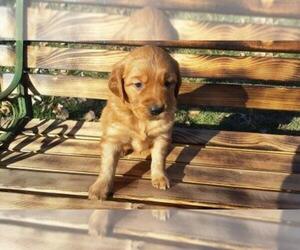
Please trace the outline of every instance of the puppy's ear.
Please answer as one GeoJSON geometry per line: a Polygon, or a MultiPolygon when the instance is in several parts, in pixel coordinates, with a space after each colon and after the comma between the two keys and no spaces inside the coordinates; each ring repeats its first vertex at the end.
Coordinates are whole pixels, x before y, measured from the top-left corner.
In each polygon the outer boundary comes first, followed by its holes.
{"type": "Polygon", "coordinates": [[[177,99],[179,92],[179,91],[182,81],[181,77],[180,68],[178,63],[175,59],[174,61],[174,63],[176,70],[177,80],[175,88],[175,96],[177,99]]]}
{"type": "Polygon", "coordinates": [[[122,101],[124,102],[128,100],[128,98],[125,91],[123,75],[124,71],[124,64],[125,63],[121,62],[116,64],[113,66],[113,69],[109,79],[108,85],[111,92],[115,95],[121,98],[122,101]]]}

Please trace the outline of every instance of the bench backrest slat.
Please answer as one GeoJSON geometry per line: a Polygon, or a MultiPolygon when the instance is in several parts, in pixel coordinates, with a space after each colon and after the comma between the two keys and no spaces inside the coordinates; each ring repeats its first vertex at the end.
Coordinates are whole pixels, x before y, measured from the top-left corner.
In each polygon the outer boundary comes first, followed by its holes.
{"type": "MultiPolygon", "coordinates": [[[[300,59],[293,59],[265,57],[246,57],[212,56],[206,55],[184,54],[177,53],[172,56],[180,63],[182,77],[226,78],[235,79],[246,79],[272,81],[300,81],[300,59]]],[[[91,71],[110,72],[114,64],[118,62],[128,54],[128,51],[96,49],[77,49],[33,46],[29,46],[27,51],[28,63],[29,68],[59,69],[76,70],[91,71]]],[[[0,46],[0,55],[5,55],[0,58],[0,65],[7,66],[14,66],[14,62],[13,58],[14,54],[12,50],[5,46],[0,46]]]]}
{"type": "MultiPolygon", "coordinates": [[[[26,34],[24,38],[31,42],[26,48],[26,61],[29,69],[65,70],[90,71],[84,75],[95,75],[92,71],[110,73],[114,64],[130,52],[115,48],[106,45],[120,45],[139,46],[145,44],[145,41],[113,41],[113,36],[123,27],[129,17],[112,11],[109,7],[120,7],[139,8],[149,3],[163,9],[191,11],[189,16],[179,15],[171,16],[171,21],[181,40],[175,41],[152,41],[153,44],[169,48],[194,48],[198,50],[177,51],[171,55],[179,62],[184,79],[179,98],[179,103],[191,105],[225,106],[277,110],[299,111],[300,90],[298,82],[300,81],[300,25],[289,18],[300,18],[299,10],[300,0],[254,1],[245,1],[189,0],[184,2],[177,0],[139,0],[135,1],[121,0],[104,1],[100,0],[54,0],[27,7],[26,34]],[[94,4],[101,7],[96,11],[75,6],[67,10],[46,8],[48,2],[65,3],[94,4]],[[33,41],[58,42],[70,42],[69,47],[52,44],[34,45],[33,41]],[[210,12],[217,13],[221,19],[207,18],[202,12],[210,12]],[[229,14],[249,16],[247,20],[240,18],[228,21],[229,14]],[[204,78],[215,83],[199,82],[195,83],[189,78],[204,78]],[[285,23],[275,17],[284,17],[289,22],[285,23]],[[278,54],[282,52],[294,54],[278,54]],[[252,15],[260,17],[254,19],[252,15]],[[224,17],[226,21],[220,21],[224,17]]],[[[38,74],[29,74],[27,83],[30,87],[31,94],[80,97],[99,99],[108,99],[107,78],[103,79],[71,76],[60,74],[56,76],[38,74]]],[[[13,7],[0,6],[0,40],[14,40],[15,16],[13,7]]],[[[11,67],[15,65],[15,50],[7,45],[0,45],[0,66],[11,67]]],[[[5,87],[11,80],[13,74],[5,74],[1,86],[5,87]]]]}
{"type": "MultiPolygon", "coordinates": [[[[216,106],[239,107],[262,109],[277,110],[300,111],[300,88],[292,88],[284,87],[278,88],[262,86],[237,85],[229,84],[207,84],[191,83],[185,81],[182,85],[179,98],[179,103],[194,106],[199,105],[216,106]]],[[[60,96],[77,97],[81,98],[100,99],[106,100],[109,95],[107,79],[98,79],[86,77],[62,76],[57,76],[34,74],[30,74],[28,83],[31,95],[60,96]]],[[[13,74],[4,74],[3,79],[2,87],[6,87],[12,80],[13,74]]]]}

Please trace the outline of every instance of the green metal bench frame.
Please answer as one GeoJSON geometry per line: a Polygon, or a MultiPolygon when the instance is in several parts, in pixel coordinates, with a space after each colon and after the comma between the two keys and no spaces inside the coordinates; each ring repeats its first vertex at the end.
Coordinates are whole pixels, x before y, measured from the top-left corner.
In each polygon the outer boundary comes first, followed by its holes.
{"type": "Polygon", "coordinates": [[[24,84],[24,55],[25,51],[24,42],[24,0],[16,0],[16,56],[15,73],[12,81],[6,89],[0,93],[0,102],[6,101],[10,104],[12,111],[12,121],[7,128],[1,128],[2,133],[0,136],[0,144],[3,144],[11,139],[17,133],[22,129],[28,120],[28,119],[32,117],[32,112],[31,101],[30,97],[27,93],[26,88],[24,84]],[[16,90],[16,94],[12,96],[11,95],[14,90],[16,90]]]}

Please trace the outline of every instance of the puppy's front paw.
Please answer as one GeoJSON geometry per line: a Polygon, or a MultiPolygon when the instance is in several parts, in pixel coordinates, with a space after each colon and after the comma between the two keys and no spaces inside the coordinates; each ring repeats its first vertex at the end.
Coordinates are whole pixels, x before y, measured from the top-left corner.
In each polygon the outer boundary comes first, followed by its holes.
{"type": "Polygon", "coordinates": [[[90,235],[93,236],[103,237],[107,236],[109,228],[109,215],[110,211],[108,210],[95,210],[91,215],[88,222],[88,230],[90,235]]]}
{"type": "Polygon", "coordinates": [[[166,221],[170,218],[171,214],[171,211],[167,209],[158,209],[156,210],[152,210],[152,216],[156,219],[160,220],[161,221],[166,221]]]}
{"type": "Polygon", "coordinates": [[[168,177],[165,175],[153,175],[151,179],[152,179],[152,186],[156,188],[165,190],[169,188],[170,188],[170,183],[168,177]]]}
{"type": "Polygon", "coordinates": [[[95,183],[90,186],[89,191],[89,199],[94,200],[99,200],[97,199],[104,200],[107,198],[107,197],[110,191],[110,184],[102,180],[97,180],[95,183]]]}

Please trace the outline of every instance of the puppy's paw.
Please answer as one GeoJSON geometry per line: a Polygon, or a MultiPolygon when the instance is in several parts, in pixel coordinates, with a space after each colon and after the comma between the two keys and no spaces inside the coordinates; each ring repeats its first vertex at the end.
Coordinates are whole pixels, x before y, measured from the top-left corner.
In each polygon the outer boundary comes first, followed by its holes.
{"type": "Polygon", "coordinates": [[[151,179],[152,179],[152,186],[156,188],[165,190],[169,188],[170,188],[170,184],[169,180],[167,176],[162,174],[163,175],[153,175],[151,179]]]}
{"type": "Polygon", "coordinates": [[[156,219],[162,221],[167,221],[171,216],[171,211],[167,209],[159,209],[157,210],[152,210],[152,216],[156,219]]]}
{"type": "Polygon", "coordinates": [[[109,223],[109,210],[95,210],[91,215],[89,219],[88,225],[88,229],[89,235],[94,236],[102,237],[106,237],[108,233],[109,223]]]}
{"type": "Polygon", "coordinates": [[[107,197],[110,191],[110,184],[102,180],[97,180],[95,183],[90,186],[89,191],[89,199],[94,200],[103,200],[107,199],[107,197]]]}
{"type": "Polygon", "coordinates": [[[139,250],[144,249],[145,243],[146,242],[140,241],[130,240],[130,244],[128,249],[133,250],[139,250]]]}

